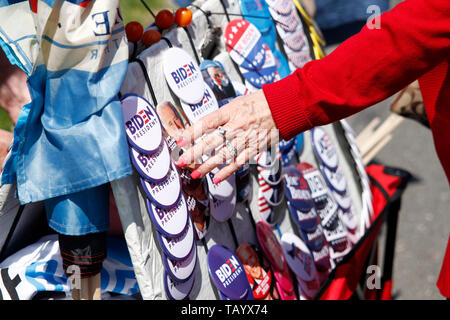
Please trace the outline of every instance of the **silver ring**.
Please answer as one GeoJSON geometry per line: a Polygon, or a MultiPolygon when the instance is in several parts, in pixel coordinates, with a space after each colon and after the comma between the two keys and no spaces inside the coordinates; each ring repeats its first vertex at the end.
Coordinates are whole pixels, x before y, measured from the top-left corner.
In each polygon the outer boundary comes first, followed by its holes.
{"type": "Polygon", "coordinates": [[[225,145],[227,148],[229,153],[231,154],[232,158],[236,158],[238,154],[238,150],[227,140],[225,141],[225,145]]]}
{"type": "Polygon", "coordinates": [[[221,126],[220,125],[217,129],[217,133],[222,137],[225,142],[226,140],[226,130],[221,126]]]}

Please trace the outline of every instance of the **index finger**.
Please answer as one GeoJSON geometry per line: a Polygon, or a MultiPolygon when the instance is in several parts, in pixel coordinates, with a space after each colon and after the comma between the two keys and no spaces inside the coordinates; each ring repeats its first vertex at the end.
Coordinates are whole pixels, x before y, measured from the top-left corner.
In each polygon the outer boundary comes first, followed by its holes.
{"type": "Polygon", "coordinates": [[[206,133],[217,128],[217,127],[222,125],[227,122],[227,117],[225,113],[224,113],[222,109],[219,109],[203,117],[191,126],[184,130],[182,136],[176,143],[181,147],[192,143],[200,137],[206,133]]]}

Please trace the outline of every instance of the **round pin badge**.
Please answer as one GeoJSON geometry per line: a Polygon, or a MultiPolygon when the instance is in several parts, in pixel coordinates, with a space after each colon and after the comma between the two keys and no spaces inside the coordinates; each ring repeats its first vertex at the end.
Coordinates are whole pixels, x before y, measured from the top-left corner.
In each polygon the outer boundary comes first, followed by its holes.
{"type": "Polygon", "coordinates": [[[163,274],[164,280],[164,286],[167,297],[171,300],[183,300],[188,298],[193,286],[195,279],[194,275],[192,275],[184,282],[177,282],[172,280],[168,274],[168,273],[165,269],[163,274]]]}
{"type": "Polygon", "coordinates": [[[273,210],[271,206],[270,206],[262,193],[261,189],[259,189],[258,192],[258,200],[257,204],[258,208],[258,212],[261,218],[270,226],[274,226],[275,224],[275,215],[273,210]]]}
{"type": "Polygon", "coordinates": [[[258,166],[267,169],[269,169],[276,165],[278,162],[276,149],[272,148],[271,148],[264,151],[257,155],[256,156],[256,162],[258,166]]]}
{"type": "Polygon", "coordinates": [[[293,161],[294,160],[297,153],[296,154],[296,150],[293,145],[291,148],[283,152],[281,152],[282,164],[283,167],[289,166],[293,161]]]}
{"type": "Polygon", "coordinates": [[[346,192],[345,192],[342,194],[338,193],[333,190],[332,191],[332,195],[340,209],[344,211],[345,212],[349,210],[351,206],[352,202],[352,200],[348,193],[346,192]]]}
{"type": "Polygon", "coordinates": [[[270,13],[267,5],[265,1],[253,0],[240,0],[240,5],[241,11],[246,20],[253,24],[261,33],[265,33],[269,31],[273,23],[270,17],[270,13]]]}
{"type": "Polygon", "coordinates": [[[273,167],[269,168],[265,168],[258,166],[257,167],[258,174],[265,182],[271,186],[273,186],[277,185],[281,182],[282,176],[282,165],[281,161],[278,160],[278,161],[273,167]]]}
{"type": "Polygon", "coordinates": [[[276,60],[268,46],[265,44],[263,44],[265,51],[265,55],[266,57],[264,63],[260,68],[253,70],[249,70],[242,67],[239,68],[241,73],[246,80],[253,86],[259,89],[265,84],[274,82],[277,70],[276,67],[276,60]]]}
{"type": "Polygon", "coordinates": [[[236,189],[236,181],[235,174],[232,174],[231,176],[217,184],[213,182],[214,175],[220,170],[218,169],[223,167],[223,164],[210,172],[205,176],[208,186],[209,193],[217,199],[221,200],[225,200],[229,199],[234,196],[236,189]]]}
{"type": "Polygon", "coordinates": [[[294,8],[291,1],[289,0],[267,0],[265,1],[269,7],[275,10],[280,14],[285,15],[289,15],[290,13],[294,8]]]}
{"type": "Polygon", "coordinates": [[[208,269],[212,279],[217,288],[227,297],[233,300],[239,300],[245,298],[250,288],[244,268],[241,261],[238,258],[232,251],[218,244],[214,244],[208,251],[207,257],[208,269]]]}
{"type": "Polygon", "coordinates": [[[358,218],[354,209],[351,206],[351,209],[345,212],[341,210],[340,209],[338,213],[341,221],[348,231],[352,233],[355,233],[358,227],[358,218]]]}
{"type": "Polygon", "coordinates": [[[298,210],[294,207],[288,201],[288,209],[291,216],[294,221],[298,226],[300,228],[304,231],[310,233],[315,231],[320,221],[317,214],[315,209],[313,207],[309,212],[305,213],[303,212],[298,210]]]}
{"type": "Polygon", "coordinates": [[[313,149],[316,155],[319,159],[322,164],[332,170],[336,170],[338,163],[338,156],[334,145],[329,137],[323,129],[319,127],[316,127],[311,130],[311,137],[312,141],[313,149]]]}
{"type": "Polygon", "coordinates": [[[292,233],[284,233],[281,238],[281,245],[288,264],[291,270],[295,273],[297,277],[305,281],[313,281],[317,279],[316,269],[315,267],[313,258],[309,250],[304,242],[298,237],[292,233]]]}
{"type": "Polygon", "coordinates": [[[306,232],[300,228],[299,229],[300,234],[307,246],[311,251],[313,251],[317,252],[321,250],[325,244],[325,239],[324,230],[320,223],[314,231],[310,233],[306,232]]]}
{"type": "Polygon", "coordinates": [[[242,67],[249,70],[259,69],[264,63],[266,54],[261,34],[255,26],[246,20],[240,19],[235,19],[228,23],[224,31],[225,43],[226,48],[229,53],[232,60],[242,67]]]}
{"type": "Polygon", "coordinates": [[[142,153],[131,147],[129,149],[133,165],[138,172],[140,176],[147,180],[155,183],[162,182],[166,178],[169,173],[171,161],[170,153],[167,145],[165,141],[163,140],[159,149],[154,153],[150,155],[142,153]]]}
{"type": "Polygon", "coordinates": [[[313,208],[314,204],[308,185],[306,181],[301,174],[295,167],[291,165],[283,168],[283,173],[284,187],[286,199],[290,202],[293,207],[303,212],[309,212],[313,208]]]}
{"type": "Polygon", "coordinates": [[[180,100],[182,108],[189,120],[192,124],[196,122],[201,118],[210,113],[218,109],[219,107],[218,102],[211,88],[205,83],[205,89],[203,97],[200,102],[194,104],[190,104],[181,99],[180,100]]]}
{"type": "Polygon", "coordinates": [[[199,66],[191,56],[181,48],[173,47],[164,51],[162,64],[165,78],[171,90],[183,101],[189,104],[197,104],[201,102],[204,97],[205,89],[205,84],[203,80],[199,66]]]}
{"type": "Polygon", "coordinates": [[[275,25],[272,23],[268,31],[266,32],[262,32],[261,35],[262,33],[263,42],[268,45],[268,47],[274,52],[276,49],[277,51],[276,47],[277,35],[275,25]]]}
{"type": "Polygon", "coordinates": [[[186,202],[184,196],[180,196],[177,204],[171,209],[163,209],[159,208],[152,203],[148,198],[147,201],[148,212],[152,222],[157,230],[166,237],[173,238],[180,237],[183,233],[188,223],[189,219],[189,215],[186,202]]]}
{"type": "Polygon", "coordinates": [[[324,245],[321,250],[317,252],[313,251],[311,251],[317,271],[322,272],[327,272],[331,267],[330,255],[330,251],[328,245],[324,245]]]}
{"type": "Polygon", "coordinates": [[[281,39],[284,43],[287,46],[293,51],[300,51],[307,43],[307,39],[302,25],[300,24],[292,31],[291,32],[287,31],[278,24],[276,27],[276,29],[281,39]]]}
{"type": "Polygon", "coordinates": [[[177,170],[172,163],[169,173],[164,181],[157,183],[153,183],[141,178],[141,184],[148,198],[158,207],[164,209],[169,210],[175,206],[179,199],[181,195],[181,184],[179,175],[177,170]]]}
{"type": "Polygon", "coordinates": [[[259,184],[259,188],[264,197],[269,205],[273,207],[280,205],[284,198],[284,195],[283,184],[274,185],[272,186],[266,183],[266,181],[260,177],[258,180],[259,184]]]}
{"type": "Polygon", "coordinates": [[[294,31],[301,22],[299,17],[297,14],[296,10],[290,10],[289,14],[284,15],[277,12],[278,11],[269,6],[269,10],[271,14],[271,15],[276,22],[276,25],[281,27],[282,28],[286,31],[290,32],[294,31]]]}
{"type": "Polygon", "coordinates": [[[346,189],[347,185],[345,175],[341,167],[339,166],[337,167],[335,171],[330,170],[329,168],[325,166],[321,166],[320,168],[327,183],[333,191],[342,195],[346,193],[346,189]]]}
{"type": "Polygon", "coordinates": [[[286,267],[286,261],[280,244],[278,240],[274,234],[272,230],[266,223],[260,221],[256,223],[256,232],[258,241],[266,256],[275,271],[282,272],[286,267]]]}
{"type": "Polygon", "coordinates": [[[195,245],[193,249],[190,253],[186,258],[180,261],[171,260],[163,251],[162,257],[163,265],[169,276],[173,280],[177,282],[184,282],[188,281],[191,276],[192,276],[195,269],[197,258],[197,250],[195,245]]]}
{"type": "Polygon", "coordinates": [[[303,176],[306,180],[308,184],[309,188],[311,192],[311,196],[315,203],[316,209],[322,209],[327,203],[329,194],[329,190],[326,183],[321,174],[319,170],[309,163],[305,162],[301,162],[297,165],[297,169],[301,172],[303,176]]]}
{"type": "Polygon", "coordinates": [[[277,70],[279,74],[281,79],[287,77],[291,72],[287,61],[283,54],[278,50],[276,49],[271,49],[275,58],[277,70]]]}
{"type": "Polygon", "coordinates": [[[290,67],[293,72],[294,71],[298,68],[302,68],[305,64],[312,60],[311,56],[306,42],[305,45],[300,51],[294,51],[290,49],[287,45],[284,45],[283,47],[285,51],[289,62],[293,64],[290,67]]]}
{"type": "Polygon", "coordinates": [[[159,148],[162,141],[162,126],[154,108],[147,100],[140,96],[129,92],[122,97],[121,101],[123,116],[123,121],[128,141],[130,145],[140,152],[146,154],[154,154],[159,148]]]}
{"type": "Polygon", "coordinates": [[[189,218],[188,222],[183,233],[179,237],[173,238],[169,238],[157,232],[157,238],[161,247],[166,255],[172,260],[179,261],[185,259],[189,254],[195,244],[194,233],[192,222],[189,218]]]}
{"type": "MultiPolygon", "coordinates": [[[[214,219],[220,222],[224,222],[228,220],[233,215],[236,204],[236,194],[235,187],[232,187],[232,193],[227,197],[216,197],[216,195],[220,193],[217,192],[213,193],[210,188],[208,195],[209,202],[210,212],[214,219]]],[[[235,183],[235,178],[233,174],[231,177],[218,184],[219,185],[224,182],[229,180],[230,182],[235,183]]],[[[214,190],[218,192],[218,189],[214,190]]]]}

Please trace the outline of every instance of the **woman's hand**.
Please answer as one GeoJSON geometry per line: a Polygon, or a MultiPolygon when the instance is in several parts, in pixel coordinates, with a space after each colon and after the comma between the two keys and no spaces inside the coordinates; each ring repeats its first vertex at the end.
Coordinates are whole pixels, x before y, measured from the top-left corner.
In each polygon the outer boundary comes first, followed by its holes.
{"type": "Polygon", "coordinates": [[[209,172],[220,165],[225,164],[215,175],[213,180],[216,184],[224,180],[256,155],[279,141],[278,133],[269,107],[262,90],[245,96],[238,97],[228,104],[216,111],[207,115],[185,130],[177,143],[180,146],[188,146],[196,140],[196,144],[187,149],[185,153],[176,162],[176,166],[183,167],[192,163],[213,152],[211,156],[194,170],[191,175],[195,179],[205,176],[209,172]]]}

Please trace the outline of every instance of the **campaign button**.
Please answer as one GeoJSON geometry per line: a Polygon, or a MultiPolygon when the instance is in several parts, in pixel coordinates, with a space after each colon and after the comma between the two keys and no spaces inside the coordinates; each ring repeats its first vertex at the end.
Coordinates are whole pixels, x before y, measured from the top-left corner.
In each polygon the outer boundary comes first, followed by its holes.
{"type": "Polygon", "coordinates": [[[271,228],[263,221],[256,222],[256,232],[258,241],[262,249],[270,263],[273,271],[278,283],[284,291],[288,292],[292,292],[294,287],[293,288],[292,280],[289,275],[286,260],[281,246],[278,240],[274,234],[271,228]]]}
{"type": "Polygon", "coordinates": [[[347,185],[345,175],[341,167],[338,166],[335,171],[330,170],[330,169],[325,166],[320,166],[320,168],[327,183],[333,191],[342,195],[346,193],[346,189],[347,185]]]}
{"type": "Polygon", "coordinates": [[[297,300],[297,299],[294,288],[293,280],[290,274],[290,272],[286,263],[286,268],[282,271],[284,272],[274,271],[274,276],[276,280],[275,284],[279,294],[281,300],[297,300]]]}
{"type": "Polygon", "coordinates": [[[180,48],[173,47],[164,51],[162,64],[165,78],[171,90],[183,101],[190,104],[196,104],[200,103],[204,96],[205,88],[205,84],[199,66],[187,52],[180,48]]]}
{"type": "Polygon", "coordinates": [[[208,194],[209,199],[210,209],[211,214],[214,218],[216,220],[220,222],[224,222],[228,220],[233,215],[235,206],[236,204],[236,196],[233,196],[228,199],[218,199],[213,196],[214,195],[208,194]]]}
{"type": "Polygon", "coordinates": [[[332,170],[336,170],[338,163],[338,156],[334,145],[329,137],[323,129],[319,127],[316,127],[311,130],[311,137],[312,141],[313,149],[316,155],[319,159],[322,164],[332,170]]]}
{"type": "Polygon", "coordinates": [[[239,300],[245,298],[250,288],[244,268],[242,263],[232,251],[218,244],[214,244],[208,251],[207,257],[208,269],[212,279],[217,288],[227,297],[233,300],[239,300]]]}
{"type": "Polygon", "coordinates": [[[264,33],[268,31],[273,23],[270,17],[270,13],[267,5],[265,1],[255,0],[241,0],[240,5],[241,11],[245,19],[251,23],[262,33],[264,33]]]}
{"type": "Polygon", "coordinates": [[[317,277],[316,270],[313,258],[308,248],[304,242],[299,237],[292,233],[284,233],[281,238],[281,245],[289,267],[296,275],[296,276],[304,281],[314,281],[317,277]]]}
{"type": "Polygon", "coordinates": [[[229,22],[226,27],[224,33],[226,49],[229,53],[231,58],[240,66],[249,70],[253,70],[262,67],[266,57],[265,58],[266,53],[263,40],[261,34],[253,24],[243,19],[236,19],[229,22]]]}
{"type": "Polygon", "coordinates": [[[149,102],[142,97],[132,93],[122,96],[121,102],[123,115],[123,121],[128,141],[130,145],[140,152],[146,154],[152,154],[156,152],[161,144],[162,138],[162,126],[154,108],[149,102]]]}
{"type": "Polygon", "coordinates": [[[342,194],[338,193],[333,190],[332,191],[332,195],[340,209],[346,212],[347,211],[349,210],[352,204],[352,200],[348,193],[346,192],[345,192],[342,194]]]}
{"type": "Polygon", "coordinates": [[[166,270],[164,270],[164,276],[163,274],[164,282],[164,286],[167,297],[171,300],[183,300],[187,298],[192,290],[195,279],[195,275],[191,275],[185,282],[177,282],[171,279],[166,270]]]}
{"type": "Polygon", "coordinates": [[[263,168],[268,169],[272,168],[272,167],[278,163],[276,148],[269,148],[256,156],[256,161],[257,165],[263,168]]]}
{"type": "Polygon", "coordinates": [[[277,35],[275,25],[272,23],[268,31],[264,32],[261,32],[263,40],[263,42],[267,44],[271,51],[272,49],[273,53],[276,49],[277,51],[276,47],[277,35]]]}
{"type": "Polygon", "coordinates": [[[278,33],[283,42],[293,51],[300,51],[306,44],[307,46],[307,39],[302,25],[300,24],[292,31],[291,32],[287,31],[284,29],[278,24],[276,27],[278,33]]]}
{"type": "Polygon", "coordinates": [[[220,165],[219,167],[215,168],[205,176],[208,186],[209,193],[217,199],[223,200],[228,199],[228,200],[235,195],[236,187],[236,181],[235,174],[232,174],[231,176],[217,184],[213,182],[214,175],[225,165],[220,165]]]}
{"type": "Polygon", "coordinates": [[[311,196],[314,201],[316,209],[323,209],[326,205],[328,200],[329,190],[319,170],[309,163],[305,162],[301,162],[297,165],[297,169],[300,171],[307,182],[311,192],[311,196]]]}
{"type": "Polygon", "coordinates": [[[294,221],[299,227],[300,228],[306,232],[311,232],[315,231],[320,221],[315,209],[313,207],[309,212],[305,213],[303,212],[298,210],[294,207],[288,201],[288,209],[291,216],[294,221]]]}
{"type": "Polygon", "coordinates": [[[314,279],[310,281],[306,281],[297,277],[298,287],[300,292],[301,300],[312,300],[320,289],[320,283],[318,279],[319,278],[314,279]]]}
{"type": "Polygon", "coordinates": [[[314,204],[308,185],[306,181],[301,174],[295,167],[291,165],[283,168],[283,175],[285,195],[287,199],[291,204],[295,208],[303,212],[309,212],[313,208],[314,204]]]}
{"type": "Polygon", "coordinates": [[[283,47],[286,53],[288,60],[288,61],[292,63],[291,70],[294,71],[298,68],[302,68],[305,64],[312,60],[310,55],[309,48],[305,42],[305,46],[299,51],[296,51],[292,50],[285,44],[283,47]]]}
{"type": "Polygon", "coordinates": [[[349,232],[354,233],[356,232],[358,225],[358,218],[352,205],[348,211],[339,210],[338,214],[339,214],[340,219],[349,232]]]}
{"type": "Polygon", "coordinates": [[[265,84],[274,82],[277,70],[276,67],[276,60],[268,46],[264,43],[263,45],[265,49],[265,53],[266,57],[264,63],[260,68],[253,70],[249,70],[239,66],[239,69],[244,78],[253,86],[259,89],[265,84]]]}
{"type": "Polygon", "coordinates": [[[338,207],[337,205],[331,197],[326,197],[328,198],[326,206],[322,209],[317,209],[317,213],[321,221],[321,225],[326,229],[331,230],[335,229],[339,220],[338,213],[338,207]]]}
{"type": "Polygon", "coordinates": [[[347,238],[347,232],[342,223],[338,218],[338,221],[337,226],[333,229],[328,229],[324,228],[323,233],[327,242],[333,247],[334,251],[338,252],[342,251],[346,248],[347,238]],[[345,241],[345,246],[344,244],[345,241]]]}
{"type": "Polygon", "coordinates": [[[325,240],[324,231],[323,227],[319,224],[316,229],[312,232],[310,233],[306,232],[300,228],[299,227],[299,231],[308,248],[312,251],[320,251],[325,244],[325,240]]]}
{"type": "Polygon", "coordinates": [[[204,91],[203,98],[197,103],[191,104],[186,102],[182,99],[180,99],[182,109],[188,118],[191,124],[193,124],[203,117],[219,108],[218,102],[211,88],[205,83],[204,87],[204,91]]]}
{"type": "Polygon", "coordinates": [[[209,224],[210,219],[206,212],[208,208],[208,204],[204,205],[201,201],[190,195],[186,195],[186,203],[193,223],[195,234],[195,239],[198,240],[202,239],[206,234],[208,230],[209,224]]]}
{"type": "Polygon", "coordinates": [[[301,22],[299,17],[297,14],[296,10],[290,10],[290,12],[289,13],[285,15],[281,14],[274,9],[269,6],[269,10],[277,26],[279,26],[285,30],[286,31],[290,32],[294,31],[301,22]]]}
{"type": "Polygon", "coordinates": [[[270,226],[274,226],[275,224],[275,214],[272,208],[267,201],[263,194],[261,189],[259,189],[258,192],[258,200],[257,204],[258,208],[258,211],[262,219],[270,226]]]}
{"type": "Polygon", "coordinates": [[[185,196],[181,195],[177,204],[171,209],[163,209],[159,208],[152,203],[148,198],[147,201],[147,210],[152,221],[155,227],[160,233],[169,238],[173,238],[181,236],[186,227],[189,220],[189,215],[186,202],[184,197],[185,196]]]}
{"type": "Polygon", "coordinates": [[[271,186],[273,186],[277,185],[281,182],[282,176],[282,168],[281,161],[277,161],[277,162],[273,167],[269,168],[265,168],[257,166],[258,175],[267,183],[271,186]]]}
{"type": "Polygon", "coordinates": [[[311,251],[317,271],[322,272],[326,272],[331,268],[330,253],[329,247],[325,244],[320,251],[311,251]]]}
{"type": "Polygon", "coordinates": [[[272,8],[278,12],[279,14],[286,15],[290,14],[293,9],[294,11],[294,7],[291,0],[267,0],[265,1],[269,7],[270,8],[272,8]]]}
{"type": "Polygon", "coordinates": [[[180,261],[171,260],[163,251],[162,255],[162,259],[164,267],[168,274],[171,279],[177,282],[184,282],[188,281],[193,274],[195,268],[197,257],[197,249],[195,245],[188,256],[184,259],[180,261]]]}
{"type": "Polygon", "coordinates": [[[169,150],[165,141],[163,140],[159,149],[154,153],[150,155],[142,153],[131,147],[129,149],[133,165],[141,177],[154,183],[161,182],[166,178],[168,174],[170,169],[171,159],[169,150]]]}
{"type": "Polygon", "coordinates": [[[291,72],[287,61],[283,54],[278,50],[276,49],[271,49],[275,58],[277,70],[279,74],[281,79],[287,77],[291,72]]]}
{"type": "Polygon", "coordinates": [[[294,138],[291,139],[287,140],[289,141],[281,140],[280,140],[279,144],[278,142],[278,146],[281,152],[287,152],[295,145],[296,141],[296,139],[294,138]]]}
{"type": "Polygon", "coordinates": [[[259,187],[264,197],[269,205],[273,207],[280,205],[280,204],[284,198],[284,195],[283,184],[280,183],[280,184],[272,186],[266,183],[266,181],[260,177],[258,178],[259,186],[259,187]]]}
{"type": "Polygon", "coordinates": [[[286,151],[281,153],[282,160],[282,164],[284,167],[289,166],[295,157],[296,155],[296,150],[293,145],[289,150],[286,151]]]}
{"type": "Polygon", "coordinates": [[[155,183],[149,181],[141,178],[141,184],[147,196],[151,201],[153,203],[160,208],[169,210],[174,207],[178,201],[180,197],[181,193],[181,184],[179,175],[177,170],[172,163],[168,176],[166,179],[161,182],[155,183]]]}
{"type": "Polygon", "coordinates": [[[178,237],[174,238],[170,238],[166,237],[158,232],[156,234],[160,245],[164,252],[170,259],[178,261],[185,259],[189,254],[195,244],[194,232],[191,219],[188,218],[188,222],[182,234],[178,237]]]}

